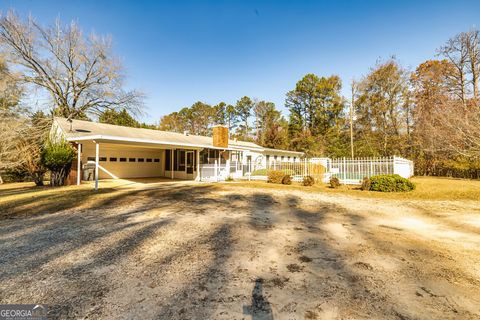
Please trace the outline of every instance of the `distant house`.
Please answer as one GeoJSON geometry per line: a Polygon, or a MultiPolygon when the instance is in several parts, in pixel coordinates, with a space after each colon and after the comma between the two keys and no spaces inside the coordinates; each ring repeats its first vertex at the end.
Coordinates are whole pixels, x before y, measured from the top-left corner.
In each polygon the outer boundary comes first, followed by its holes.
{"type": "Polygon", "coordinates": [[[161,177],[176,179],[184,179],[201,181],[208,180],[222,180],[229,176],[234,177],[242,176],[258,168],[264,168],[273,161],[294,162],[303,157],[303,153],[293,151],[265,148],[251,142],[228,139],[228,129],[222,126],[213,127],[213,137],[201,136],[148,129],[134,128],[77,120],[70,122],[63,118],[55,118],[53,123],[51,132],[56,137],[65,139],[75,145],[80,156],[76,164],[72,167],[77,179],[77,183],[86,178],[87,167],[94,168],[92,176],[97,182],[98,187],[98,179],[161,177]]]}

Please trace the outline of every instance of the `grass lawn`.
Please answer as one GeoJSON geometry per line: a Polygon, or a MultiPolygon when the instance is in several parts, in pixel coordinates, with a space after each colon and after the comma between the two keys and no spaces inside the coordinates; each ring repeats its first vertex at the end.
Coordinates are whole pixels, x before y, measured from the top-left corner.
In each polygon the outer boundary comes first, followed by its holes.
{"type": "Polygon", "coordinates": [[[125,180],[105,180],[100,183],[99,191],[94,191],[92,183],[86,183],[76,187],[76,185],[53,188],[49,186],[37,187],[32,182],[18,183],[7,183],[0,186],[0,218],[13,217],[29,216],[38,214],[51,213],[66,209],[71,209],[80,210],[94,208],[122,198],[124,196],[135,193],[135,190],[128,188],[129,182],[125,180]]]}
{"type": "MultiPolygon", "coordinates": [[[[7,217],[33,215],[40,213],[50,213],[70,208],[80,210],[94,208],[102,204],[114,201],[127,195],[131,195],[136,192],[123,180],[108,180],[100,182],[100,188],[97,192],[92,189],[92,184],[83,184],[79,186],[69,186],[54,188],[48,186],[37,187],[32,183],[9,183],[0,185],[0,217],[7,217]]],[[[222,186],[229,188],[234,187],[260,189],[275,189],[284,190],[292,189],[315,193],[319,192],[333,194],[338,194],[359,197],[407,200],[475,200],[480,201],[480,181],[430,177],[416,177],[412,179],[416,184],[417,188],[413,192],[399,193],[387,193],[362,191],[356,186],[343,186],[335,190],[324,184],[319,184],[309,187],[305,187],[297,183],[289,185],[272,184],[260,181],[244,182],[232,182],[220,184],[196,184],[197,189],[207,186],[211,188],[218,188],[222,186]]]]}
{"type": "Polygon", "coordinates": [[[240,182],[234,182],[236,186],[251,188],[295,189],[312,192],[323,192],[335,194],[342,194],[363,197],[378,198],[411,200],[475,200],[480,201],[480,181],[476,180],[455,179],[435,177],[415,177],[411,179],[416,185],[416,189],[411,192],[386,193],[360,190],[358,186],[342,186],[338,189],[334,189],[325,184],[319,184],[309,187],[305,187],[297,183],[290,185],[271,184],[262,181],[240,182]]]}

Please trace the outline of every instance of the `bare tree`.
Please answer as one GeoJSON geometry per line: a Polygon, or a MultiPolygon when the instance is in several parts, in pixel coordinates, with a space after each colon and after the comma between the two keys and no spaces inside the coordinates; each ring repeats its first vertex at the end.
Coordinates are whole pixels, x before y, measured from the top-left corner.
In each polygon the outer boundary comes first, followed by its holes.
{"type": "Polygon", "coordinates": [[[93,34],[85,37],[78,25],[74,22],[63,27],[60,21],[56,21],[55,25],[46,27],[39,24],[31,17],[23,20],[13,12],[9,12],[6,16],[0,17],[0,42],[10,62],[21,68],[22,74],[22,81],[46,89],[53,101],[53,113],[70,119],[82,117],[88,114],[98,115],[106,110],[121,107],[134,112],[140,111],[142,96],[138,91],[124,91],[123,86],[124,78],[121,65],[118,59],[114,57],[111,51],[111,40],[107,37],[99,37],[93,34]]]}
{"type": "Polygon", "coordinates": [[[478,106],[479,92],[480,70],[480,38],[478,29],[472,29],[472,30],[460,33],[449,39],[445,45],[438,50],[438,54],[444,56],[454,67],[453,71],[450,75],[452,82],[455,94],[461,99],[463,106],[466,106],[472,97],[471,93],[473,92],[473,103],[478,106]]]}
{"type": "Polygon", "coordinates": [[[454,71],[450,74],[452,82],[454,86],[453,92],[460,98],[464,107],[466,105],[467,95],[467,72],[468,52],[466,44],[466,33],[460,33],[447,41],[447,43],[438,50],[438,54],[444,56],[454,67],[454,71]]]}
{"type": "Polygon", "coordinates": [[[480,41],[479,30],[473,29],[466,33],[466,45],[468,54],[469,72],[471,73],[473,90],[474,103],[478,105],[478,101],[479,95],[478,91],[479,89],[480,65],[480,41]]]}
{"type": "MultiPolygon", "coordinates": [[[[33,180],[38,185],[43,185],[43,176],[46,171],[40,160],[42,148],[46,135],[51,124],[50,120],[42,116],[38,116],[25,114],[17,115],[0,111],[0,134],[2,138],[2,142],[0,146],[0,171],[8,169],[20,169],[26,172],[33,180]]],[[[3,182],[0,175],[0,183],[3,182]]]]}
{"type": "Polygon", "coordinates": [[[451,155],[456,156],[460,155],[469,159],[480,159],[480,126],[478,125],[480,122],[480,108],[467,108],[457,107],[455,112],[452,112],[452,107],[447,104],[442,104],[437,109],[434,116],[441,125],[436,128],[439,132],[438,136],[442,138],[442,148],[451,155]]]}

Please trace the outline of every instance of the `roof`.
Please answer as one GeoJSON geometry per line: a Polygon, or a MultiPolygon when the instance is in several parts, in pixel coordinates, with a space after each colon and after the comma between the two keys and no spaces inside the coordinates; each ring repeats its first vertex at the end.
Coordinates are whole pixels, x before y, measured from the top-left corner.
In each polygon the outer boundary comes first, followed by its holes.
{"type": "MultiPolygon", "coordinates": [[[[146,143],[207,148],[214,148],[212,137],[193,135],[189,135],[173,132],[149,129],[128,127],[80,120],[75,120],[71,123],[65,118],[54,117],[54,120],[62,131],[68,141],[97,140],[103,140],[120,141],[140,143],[146,143]]],[[[216,148],[221,149],[233,150],[244,149],[262,152],[266,150],[283,152],[300,155],[304,153],[291,151],[264,148],[252,142],[234,140],[230,139],[228,148],[216,148]]]]}

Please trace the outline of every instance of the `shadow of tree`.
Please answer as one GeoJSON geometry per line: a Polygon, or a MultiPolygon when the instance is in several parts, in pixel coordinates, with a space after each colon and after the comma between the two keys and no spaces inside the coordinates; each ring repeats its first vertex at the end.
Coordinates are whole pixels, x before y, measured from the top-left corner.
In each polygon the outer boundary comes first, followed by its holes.
{"type": "Polygon", "coordinates": [[[246,315],[251,315],[252,320],[272,320],[274,319],[271,306],[269,300],[264,296],[263,289],[263,284],[264,280],[261,278],[257,278],[251,295],[251,304],[243,307],[243,313],[246,315]]]}
{"type": "MultiPolygon", "coordinates": [[[[411,254],[412,244],[394,240],[394,234],[405,230],[385,228],[374,229],[368,217],[333,201],[302,198],[300,193],[282,194],[260,190],[243,194],[235,190],[219,193],[213,192],[217,187],[174,184],[145,189],[105,191],[104,197],[95,198],[94,194],[86,193],[70,204],[67,197],[74,197],[73,193],[64,193],[65,198],[53,198],[66,204],[57,208],[26,199],[16,214],[28,214],[27,206],[48,214],[0,221],[0,271],[1,302],[11,302],[8,288],[28,287],[33,275],[47,276],[52,272],[61,282],[45,284],[43,297],[51,297],[51,317],[56,318],[99,317],[108,315],[91,310],[93,304],[104,307],[103,302],[108,294],[125,283],[108,273],[136,254],[143,245],[164,241],[164,233],[181,223],[184,225],[181,244],[166,246],[168,250],[152,260],[136,262],[134,275],[146,274],[154,285],[177,270],[188,270],[186,282],[175,287],[172,294],[153,300],[153,315],[158,318],[177,319],[187,318],[193,314],[200,319],[215,318],[219,306],[245,307],[238,311],[257,319],[273,319],[273,315],[286,306],[277,304],[277,293],[289,292],[289,303],[303,307],[292,307],[290,315],[285,311],[282,316],[301,317],[306,307],[310,318],[329,318],[325,313],[329,305],[336,306],[339,317],[347,315],[354,318],[414,318],[416,314],[405,309],[405,301],[400,300],[388,290],[389,285],[379,274],[381,270],[367,260],[375,256],[395,260],[395,279],[414,289],[427,275],[439,280],[447,273],[432,274],[432,270],[420,270],[419,257],[440,263],[446,258],[428,247],[428,242],[416,242],[414,250],[422,255],[411,254]],[[279,268],[267,271],[254,270],[238,274],[232,266],[238,262],[240,250],[255,250],[256,254],[252,259],[261,262],[271,259],[265,255],[269,244],[282,253],[279,268]],[[288,248],[272,237],[280,235],[279,229],[290,231],[288,248]],[[248,283],[248,288],[241,292],[233,285],[235,295],[228,295],[224,287],[243,282],[248,283]],[[57,261],[72,253],[78,253],[78,258],[63,264],[57,261]],[[195,219],[206,221],[208,228],[196,230],[195,219]],[[87,199],[88,204],[78,209],[81,199],[87,199]],[[291,279],[275,286],[277,278],[291,279]],[[251,297],[249,301],[240,301],[244,295],[251,297]],[[161,213],[151,216],[147,214],[156,211],[161,213]],[[411,259],[401,260],[410,253],[411,259]]],[[[469,317],[463,309],[455,311],[442,297],[432,297],[447,316],[469,317]]],[[[136,318],[140,309],[133,307],[124,317],[136,318]]],[[[423,306],[421,302],[411,300],[412,305],[423,306]]],[[[413,299],[416,292],[409,292],[413,299]]]]}

